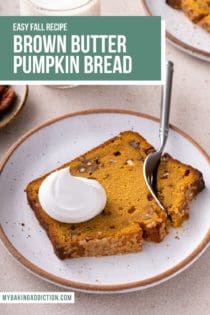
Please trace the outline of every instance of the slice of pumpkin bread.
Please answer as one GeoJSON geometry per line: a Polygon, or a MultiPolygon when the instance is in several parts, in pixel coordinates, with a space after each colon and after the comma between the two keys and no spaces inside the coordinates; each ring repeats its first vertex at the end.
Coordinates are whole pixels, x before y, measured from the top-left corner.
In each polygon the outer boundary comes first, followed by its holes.
{"type": "Polygon", "coordinates": [[[166,2],[167,4],[175,9],[180,10],[182,7],[182,0],[166,0],[166,2]]]}
{"type": "Polygon", "coordinates": [[[210,0],[166,0],[166,3],[173,8],[182,10],[189,19],[193,22],[199,25],[203,28],[208,32],[210,32],[210,0]]]}
{"type": "Polygon", "coordinates": [[[182,163],[172,158],[166,153],[162,158],[157,174],[157,191],[158,197],[163,205],[167,209],[167,213],[174,227],[180,226],[189,216],[189,204],[192,199],[204,188],[204,183],[202,175],[198,170],[188,165],[182,163]]]}
{"type": "MultiPolygon", "coordinates": [[[[86,256],[96,256],[118,254],[141,251],[143,239],[159,242],[164,238],[167,233],[167,216],[165,212],[159,208],[149,192],[144,181],[143,172],[143,163],[147,155],[155,150],[145,139],[135,132],[128,131],[122,133],[72,161],[62,166],[61,168],[70,167],[72,175],[96,179],[102,184],[107,194],[107,203],[105,209],[97,216],[89,221],[77,224],[67,224],[61,223],[49,217],[39,203],[38,192],[40,186],[47,174],[40,178],[33,181],[27,186],[26,190],[28,201],[39,221],[46,231],[53,245],[56,254],[61,259],[86,256]]],[[[168,207],[172,212],[177,206],[181,214],[182,210],[180,205],[181,199],[185,200],[186,194],[185,190],[180,189],[178,203],[176,199],[170,201],[175,208],[171,208],[167,199],[168,194],[174,196],[177,187],[170,184],[167,190],[163,189],[164,177],[168,167],[174,160],[169,157],[161,162],[159,174],[161,184],[158,183],[163,204],[168,207]]],[[[189,167],[177,161],[177,167],[170,168],[172,178],[176,181],[177,171],[181,168],[183,175],[189,168],[189,167]]],[[[195,181],[189,175],[188,180],[194,183],[191,187],[193,192],[193,196],[201,190],[203,186],[202,175],[195,189],[195,181]]],[[[193,174],[200,174],[197,170],[190,168],[193,174]]],[[[177,225],[174,215],[170,214],[172,221],[177,225]]],[[[187,217],[182,214],[179,224],[187,217]]],[[[187,209],[186,203],[183,208],[187,209]]]]}
{"type": "Polygon", "coordinates": [[[199,25],[205,29],[206,31],[210,32],[210,12],[209,15],[203,18],[199,23],[199,25]]]}
{"type": "Polygon", "coordinates": [[[187,15],[189,19],[193,21],[195,23],[197,23],[210,14],[210,1],[208,0],[182,0],[182,8],[183,12],[187,15]]]}

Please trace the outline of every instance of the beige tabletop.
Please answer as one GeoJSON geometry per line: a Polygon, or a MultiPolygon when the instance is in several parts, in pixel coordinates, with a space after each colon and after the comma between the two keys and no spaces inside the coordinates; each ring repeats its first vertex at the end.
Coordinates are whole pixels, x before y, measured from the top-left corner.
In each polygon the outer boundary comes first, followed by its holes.
{"type": "MultiPolygon", "coordinates": [[[[172,280],[151,289],[135,293],[112,295],[107,296],[76,293],[76,301],[74,305],[0,305],[0,314],[28,314],[33,313],[37,315],[42,314],[91,314],[157,314],[166,315],[179,314],[201,315],[210,314],[210,247],[195,264],[172,280]]],[[[31,86],[29,98],[25,108],[13,123],[5,129],[0,131],[0,158],[4,155],[8,148],[25,132],[44,121],[62,114],[77,111],[93,108],[114,108],[129,109],[150,114],[158,117],[159,113],[160,93],[160,87],[148,86],[82,86],[68,90],[57,90],[39,86],[31,86]]],[[[193,58],[167,44],[167,57],[175,63],[175,75],[171,122],[189,134],[210,154],[210,64],[193,58]]],[[[0,243],[0,291],[61,291],[63,290],[38,278],[27,271],[12,258],[0,243]]],[[[143,14],[143,10],[139,0],[103,0],[103,14],[110,15],[136,15],[143,14]]],[[[0,0],[0,15],[18,15],[19,9],[17,0],[0,0]]]]}

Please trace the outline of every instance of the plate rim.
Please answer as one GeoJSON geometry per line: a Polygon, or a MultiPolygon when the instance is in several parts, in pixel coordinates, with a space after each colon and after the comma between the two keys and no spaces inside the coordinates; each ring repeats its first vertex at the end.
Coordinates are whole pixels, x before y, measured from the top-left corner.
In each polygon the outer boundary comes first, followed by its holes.
{"type": "MultiPolygon", "coordinates": [[[[185,269],[198,258],[205,250],[210,242],[210,228],[200,244],[194,249],[192,253],[173,267],[157,275],[144,280],[141,280],[123,284],[106,285],[96,284],[91,284],[68,280],[55,275],[42,269],[33,263],[20,253],[10,241],[7,237],[0,223],[0,240],[12,256],[27,269],[36,275],[49,281],[61,286],[79,290],[96,292],[118,292],[126,290],[142,288],[146,286],[151,286],[167,280],[185,269]]],[[[28,131],[15,142],[6,153],[0,162],[0,175],[1,175],[9,159],[17,148],[32,135],[41,129],[60,121],[76,116],[98,114],[124,114],[139,117],[157,122],[159,122],[159,119],[150,115],[134,111],[117,109],[89,109],[91,110],[80,111],[66,114],[49,120],[28,131]]],[[[210,165],[210,157],[202,147],[189,135],[174,125],[170,124],[170,128],[178,133],[193,144],[201,153],[210,165]]]]}
{"type": "MultiPolygon", "coordinates": [[[[196,48],[188,44],[179,39],[175,36],[171,34],[172,33],[166,30],[166,36],[168,40],[172,42],[175,46],[177,46],[181,49],[188,52],[189,53],[193,54],[195,57],[199,57],[200,54],[200,59],[202,55],[202,60],[208,61],[207,60],[206,58],[210,59],[210,52],[205,51],[201,49],[196,48]]],[[[152,12],[151,12],[147,3],[147,0],[142,0],[143,7],[145,11],[148,16],[153,16],[152,12]]]]}

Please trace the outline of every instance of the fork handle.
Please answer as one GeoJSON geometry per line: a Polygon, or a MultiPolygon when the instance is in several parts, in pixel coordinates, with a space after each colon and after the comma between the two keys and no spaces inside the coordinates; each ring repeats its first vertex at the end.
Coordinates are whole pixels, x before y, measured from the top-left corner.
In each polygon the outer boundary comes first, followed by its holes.
{"type": "Polygon", "coordinates": [[[174,66],[173,62],[169,61],[168,62],[166,66],[166,83],[163,87],[162,92],[161,111],[160,118],[160,127],[159,131],[160,143],[160,147],[159,152],[163,152],[167,141],[169,130],[169,119],[170,113],[172,88],[173,78],[174,66]]]}

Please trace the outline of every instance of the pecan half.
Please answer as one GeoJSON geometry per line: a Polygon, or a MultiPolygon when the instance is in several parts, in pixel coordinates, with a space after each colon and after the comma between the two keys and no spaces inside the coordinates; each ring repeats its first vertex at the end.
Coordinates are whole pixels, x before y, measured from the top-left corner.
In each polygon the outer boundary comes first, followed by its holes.
{"type": "Polygon", "coordinates": [[[2,93],[3,94],[4,89],[8,87],[7,86],[1,85],[0,86],[0,98],[2,93]]]}
{"type": "Polygon", "coordinates": [[[9,109],[12,105],[16,97],[16,95],[12,88],[8,87],[9,88],[4,88],[3,91],[2,95],[0,97],[0,112],[4,112],[9,109]]]}

